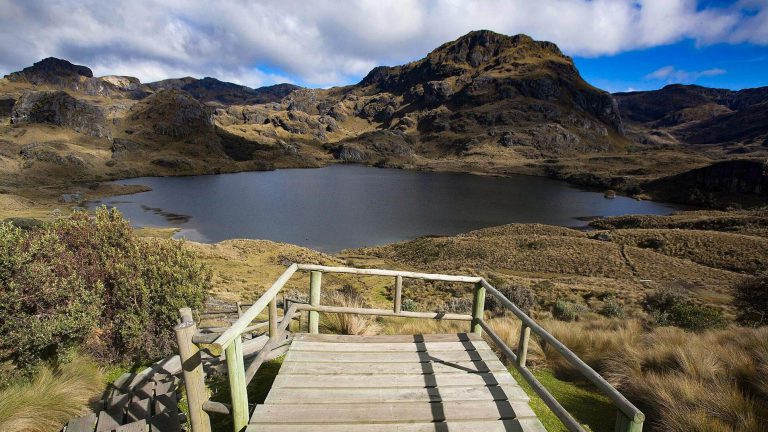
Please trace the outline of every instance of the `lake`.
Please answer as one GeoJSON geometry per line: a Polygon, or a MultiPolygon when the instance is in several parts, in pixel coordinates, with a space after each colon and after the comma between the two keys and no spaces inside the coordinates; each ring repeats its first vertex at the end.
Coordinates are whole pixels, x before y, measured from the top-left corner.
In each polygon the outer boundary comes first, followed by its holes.
{"type": "Polygon", "coordinates": [[[149,192],[111,197],[88,205],[91,209],[102,204],[119,209],[135,226],[176,227],[182,229],[176,236],[200,242],[213,242],[237,238],[264,239],[295,244],[331,253],[347,248],[377,245],[429,235],[451,235],[485,227],[509,223],[539,223],[575,227],[586,226],[585,218],[629,214],[668,214],[683,207],[669,204],[618,197],[608,200],[600,193],[581,190],[566,183],[542,177],[518,176],[503,178],[454,173],[438,173],[376,168],[354,165],[334,165],[315,169],[286,169],[273,171],[182,177],[147,177],[115,181],[120,184],[141,184],[153,188],[149,192]]]}

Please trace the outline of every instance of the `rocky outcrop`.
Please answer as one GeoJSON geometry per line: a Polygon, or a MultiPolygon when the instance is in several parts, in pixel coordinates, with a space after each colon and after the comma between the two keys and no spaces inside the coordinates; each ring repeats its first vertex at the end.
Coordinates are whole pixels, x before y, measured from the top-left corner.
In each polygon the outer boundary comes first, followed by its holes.
{"type": "Polygon", "coordinates": [[[185,92],[177,90],[162,90],[137,103],[132,107],[127,117],[128,129],[132,133],[148,133],[180,139],[188,138],[203,139],[215,136],[211,110],[185,92]]]}
{"type": "Polygon", "coordinates": [[[104,114],[100,108],[75,98],[63,91],[25,92],[19,100],[15,103],[12,111],[11,120],[12,124],[35,123],[46,123],[69,128],[78,132],[98,137],[108,137],[110,134],[104,114]]]}

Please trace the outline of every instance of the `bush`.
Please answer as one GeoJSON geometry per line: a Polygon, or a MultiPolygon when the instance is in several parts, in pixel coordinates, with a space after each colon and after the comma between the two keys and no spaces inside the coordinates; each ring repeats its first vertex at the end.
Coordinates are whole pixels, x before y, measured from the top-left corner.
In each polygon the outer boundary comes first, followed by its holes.
{"type": "Polygon", "coordinates": [[[735,303],[739,309],[739,321],[744,324],[757,327],[763,325],[768,325],[768,272],[764,272],[751,279],[737,285],[735,291],[735,303]]]}
{"type": "Polygon", "coordinates": [[[623,306],[614,299],[608,299],[600,311],[601,315],[611,318],[624,318],[626,314],[625,313],[623,306]]]}
{"type": "Polygon", "coordinates": [[[558,319],[564,321],[576,321],[582,314],[586,313],[587,309],[586,306],[561,299],[558,299],[555,304],[553,310],[553,315],[558,319]]]}
{"type": "Polygon", "coordinates": [[[201,308],[210,283],[211,274],[179,241],[147,241],[135,238],[129,225],[116,210],[97,210],[95,216],[80,212],[26,232],[9,224],[0,224],[0,313],[3,319],[0,323],[0,361],[10,361],[22,371],[31,372],[44,361],[60,363],[72,347],[87,342],[85,349],[103,359],[147,362],[172,351],[175,339],[173,331],[179,307],[201,308]]]}
{"type": "Polygon", "coordinates": [[[651,314],[652,320],[658,326],[676,326],[687,330],[698,331],[725,327],[726,321],[721,311],[709,306],[695,304],[679,292],[668,290],[661,290],[647,295],[644,308],[651,314]]]}
{"type": "Polygon", "coordinates": [[[409,298],[403,298],[402,300],[401,309],[404,311],[416,311],[418,308],[418,303],[415,301],[409,298]]]}
{"type": "MultiPolygon", "coordinates": [[[[500,293],[517,306],[524,312],[529,315],[531,309],[536,305],[536,297],[532,290],[522,286],[498,285],[496,287],[500,293]]],[[[486,294],[485,308],[498,312],[507,311],[507,307],[502,304],[496,297],[491,294],[486,294]]]]}

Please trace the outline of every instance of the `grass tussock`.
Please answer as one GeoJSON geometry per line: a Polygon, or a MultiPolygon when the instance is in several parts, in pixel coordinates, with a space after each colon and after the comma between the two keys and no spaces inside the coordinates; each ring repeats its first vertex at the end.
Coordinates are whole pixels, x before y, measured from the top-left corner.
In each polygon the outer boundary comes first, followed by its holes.
{"type": "Polygon", "coordinates": [[[57,431],[70,419],[83,413],[83,409],[92,399],[100,396],[104,386],[103,376],[98,366],[88,358],[77,355],[71,362],[66,363],[55,369],[42,368],[31,381],[14,383],[0,392],[0,430],[11,432],[15,431],[44,432],[57,431]]]}
{"type": "MultiPolygon", "coordinates": [[[[335,334],[354,335],[374,335],[379,333],[381,327],[372,316],[349,314],[323,313],[320,322],[320,326],[323,332],[335,334]]],[[[332,291],[326,294],[322,304],[326,305],[356,308],[368,308],[370,307],[359,294],[353,291],[345,290],[340,291],[332,291]]]]}

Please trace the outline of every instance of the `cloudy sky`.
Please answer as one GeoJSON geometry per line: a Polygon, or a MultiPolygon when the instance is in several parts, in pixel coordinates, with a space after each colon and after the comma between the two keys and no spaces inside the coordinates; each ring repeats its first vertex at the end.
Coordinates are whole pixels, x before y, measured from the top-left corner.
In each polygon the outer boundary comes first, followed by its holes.
{"type": "Polygon", "coordinates": [[[155,0],[110,1],[106,0],[0,0],[0,74],[18,70],[44,57],[55,56],[91,67],[96,75],[119,74],[136,76],[145,82],[180,76],[212,77],[256,87],[284,81],[317,88],[358,82],[373,66],[399,64],[420,58],[437,46],[475,29],[488,29],[507,34],[527,33],[537,39],[553,41],[575,60],[584,77],[593,84],[610,91],[658,88],[669,83],[681,82],[738,89],[768,85],[768,0],[712,1],[680,0],[357,0],[267,0],[263,1],[155,0]]]}

